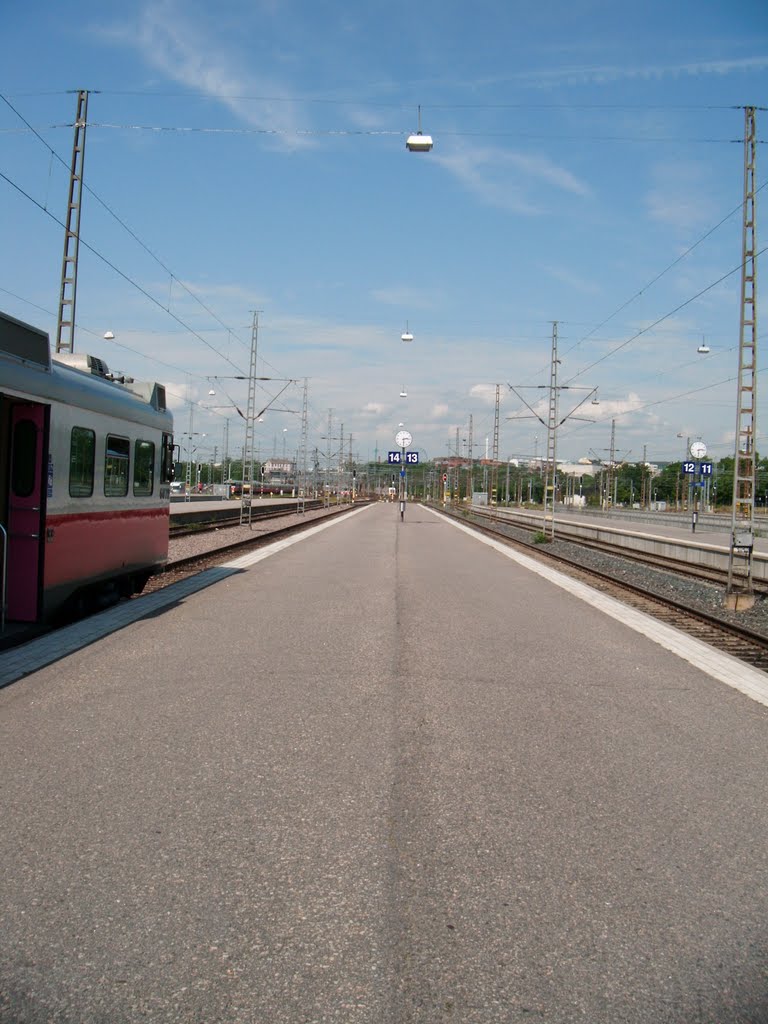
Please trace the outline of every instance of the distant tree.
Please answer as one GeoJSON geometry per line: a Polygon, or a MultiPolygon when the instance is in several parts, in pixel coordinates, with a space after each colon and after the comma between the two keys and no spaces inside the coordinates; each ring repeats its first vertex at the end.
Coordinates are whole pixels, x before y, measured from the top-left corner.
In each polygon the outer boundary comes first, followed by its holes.
{"type": "MultiPolygon", "coordinates": [[[[713,475],[712,500],[722,511],[732,505],[733,497],[733,486],[734,460],[733,456],[722,457],[715,465],[713,475]]],[[[755,507],[765,509],[768,503],[768,457],[757,456],[755,471],[755,507]]]]}
{"type": "Polygon", "coordinates": [[[597,478],[591,474],[584,474],[580,479],[580,491],[582,496],[586,498],[587,505],[591,505],[599,502],[599,491],[597,478]]]}
{"type": "Polygon", "coordinates": [[[617,500],[619,504],[629,505],[633,502],[639,502],[642,494],[643,464],[629,464],[625,463],[617,467],[616,473],[618,481],[617,490],[617,500]]]}
{"type": "Polygon", "coordinates": [[[678,500],[680,483],[680,464],[676,462],[666,465],[657,475],[652,478],[650,483],[651,499],[659,501],[664,501],[669,505],[674,503],[678,500]]]}
{"type": "Polygon", "coordinates": [[[733,482],[734,458],[731,456],[720,459],[714,467],[712,490],[713,504],[722,509],[731,506],[733,498],[733,482]]]}
{"type": "Polygon", "coordinates": [[[768,457],[763,458],[759,458],[756,467],[756,500],[758,507],[768,512],[768,457]]]}

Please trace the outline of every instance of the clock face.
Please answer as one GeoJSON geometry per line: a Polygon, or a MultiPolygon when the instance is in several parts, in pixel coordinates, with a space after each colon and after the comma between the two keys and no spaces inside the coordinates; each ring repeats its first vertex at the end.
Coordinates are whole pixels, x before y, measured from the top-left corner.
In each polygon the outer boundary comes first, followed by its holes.
{"type": "Polygon", "coordinates": [[[412,436],[407,430],[400,430],[396,435],[396,442],[399,447],[408,447],[412,441],[412,436]]]}
{"type": "Polygon", "coordinates": [[[695,458],[703,458],[707,452],[707,448],[704,442],[700,441],[694,441],[690,447],[690,454],[695,458]]]}

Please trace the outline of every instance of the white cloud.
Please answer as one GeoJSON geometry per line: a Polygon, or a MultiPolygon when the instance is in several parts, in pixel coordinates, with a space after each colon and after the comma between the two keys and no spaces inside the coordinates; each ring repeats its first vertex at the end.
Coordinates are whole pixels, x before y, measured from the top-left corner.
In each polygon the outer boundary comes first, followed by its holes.
{"type": "Polygon", "coordinates": [[[176,0],[161,0],[155,3],[148,3],[140,10],[137,29],[123,25],[102,34],[137,50],[148,65],[168,78],[192,90],[202,92],[223,105],[245,125],[274,135],[285,149],[303,148],[313,144],[307,136],[295,134],[303,125],[298,103],[275,99],[291,90],[278,80],[261,78],[238,66],[238,56],[217,42],[210,25],[196,24],[188,16],[188,9],[176,0]]]}
{"type": "Polygon", "coordinates": [[[630,393],[626,398],[613,400],[600,400],[599,406],[594,407],[590,406],[591,413],[593,413],[596,420],[603,421],[613,418],[617,418],[626,414],[640,410],[644,407],[645,403],[636,393],[630,393]]]}
{"type": "Polygon", "coordinates": [[[448,153],[436,153],[432,158],[488,205],[527,215],[538,215],[546,212],[546,204],[538,203],[529,196],[533,191],[539,192],[543,183],[570,194],[585,197],[590,194],[589,187],[565,168],[556,164],[543,155],[512,152],[496,147],[459,147],[448,153]]]}
{"type": "Polygon", "coordinates": [[[645,198],[646,209],[652,219],[684,231],[691,231],[708,226],[720,219],[722,211],[707,194],[711,191],[706,163],[690,160],[658,162],[651,169],[652,186],[645,198]]]}
{"type": "MultiPolygon", "coordinates": [[[[568,170],[554,163],[545,156],[539,155],[516,153],[502,153],[502,162],[506,162],[535,179],[542,178],[550,184],[564,191],[581,196],[586,196],[590,194],[588,186],[579,180],[568,170]]],[[[492,154],[490,159],[497,160],[499,155],[492,154]]]]}
{"type": "Polygon", "coordinates": [[[577,292],[588,295],[597,295],[602,293],[602,289],[594,279],[587,279],[566,269],[558,267],[550,266],[543,268],[544,272],[567,286],[577,292]]]}
{"type": "Polygon", "coordinates": [[[408,309],[431,310],[439,308],[439,301],[421,289],[417,289],[409,286],[391,286],[393,287],[376,289],[371,294],[372,298],[385,305],[391,305],[408,309]]]}
{"type": "Polygon", "coordinates": [[[666,65],[651,64],[631,66],[609,65],[588,65],[565,67],[547,71],[522,72],[512,77],[532,85],[547,87],[558,84],[578,85],[590,83],[605,85],[624,80],[643,80],[656,81],[671,78],[709,76],[721,76],[740,72],[753,73],[763,71],[768,68],[768,55],[737,59],[716,59],[666,65]]]}
{"type": "Polygon", "coordinates": [[[695,196],[686,192],[684,186],[680,185],[676,187],[653,189],[648,195],[646,201],[649,214],[652,219],[672,226],[682,230],[690,229],[707,223],[709,211],[695,196]]]}
{"type": "MultiPolygon", "coordinates": [[[[495,406],[496,396],[496,384],[486,383],[471,386],[469,393],[470,397],[479,399],[481,402],[490,406],[495,406]]],[[[507,390],[505,385],[500,391],[500,402],[503,403],[507,390]]]]}
{"type": "Polygon", "coordinates": [[[346,324],[308,317],[275,315],[263,319],[273,341],[278,339],[282,348],[293,347],[294,338],[304,351],[353,349],[358,357],[379,361],[392,345],[402,346],[398,335],[394,336],[385,329],[365,324],[346,324]]]}
{"type": "MultiPolygon", "coordinates": [[[[175,412],[188,407],[188,393],[189,389],[185,383],[171,381],[167,381],[163,383],[166,388],[166,399],[168,407],[175,412]]],[[[177,424],[177,430],[179,429],[177,424]]]]}

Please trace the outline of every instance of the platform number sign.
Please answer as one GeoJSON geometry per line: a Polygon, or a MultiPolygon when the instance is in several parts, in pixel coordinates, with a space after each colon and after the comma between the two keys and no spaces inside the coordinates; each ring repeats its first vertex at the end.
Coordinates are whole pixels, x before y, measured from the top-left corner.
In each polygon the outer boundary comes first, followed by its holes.
{"type": "Polygon", "coordinates": [[[419,463],[419,455],[418,451],[388,451],[388,463],[400,465],[403,462],[410,465],[414,465],[419,463]]]}
{"type": "Polygon", "coordinates": [[[713,464],[710,462],[697,463],[693,461],[687,461],[682,463],[682,473],[685,475],[695,475],[698,473],[700,477],[713,476],[713,464]]]}

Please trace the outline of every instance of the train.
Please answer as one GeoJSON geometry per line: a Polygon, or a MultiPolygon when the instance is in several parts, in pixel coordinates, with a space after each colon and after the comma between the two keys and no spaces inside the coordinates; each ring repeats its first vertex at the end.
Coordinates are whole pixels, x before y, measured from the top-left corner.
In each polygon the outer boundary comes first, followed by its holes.
{"type": "Polygon", "coordinates": [[[166,405],[166,390],[160,383],[145,383],[111,373],[103,360],[83,353],[52,354],[48,333],[0,312],[0,584],[2,588],[2,630],[10,623],[42,623],[79,614],[142,591],[150,576],[162,570],[168,559],[170,489],[174,464],[173,417],[166,405]]]}

